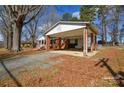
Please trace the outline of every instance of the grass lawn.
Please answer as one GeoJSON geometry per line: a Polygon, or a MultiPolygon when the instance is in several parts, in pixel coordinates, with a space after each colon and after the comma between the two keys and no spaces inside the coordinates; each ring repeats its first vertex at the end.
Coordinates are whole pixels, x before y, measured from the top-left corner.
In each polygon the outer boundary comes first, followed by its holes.
{"type": "MultiPolygon", "coordinates": [[[[63,55],[55,57],[52,57],[48,60],[56,62],[61,60],[62,64],[57,64],[47,69],[43,69],[43,68],[36,66],[38,67],[28,70],[18,71],[17,69],[12,71],[11,74],[13,74],[15,78],[14,79],[9,75],[5,75],[5,77],[0,78],[0,86],[66,86],[72,87],[71,86],[101,86],[111,87],[120,86],[124,86],[124,80],[122,79],[118,79],[118,75],[122,77],[120,78],[124,77],[124,51],[117,48],[109,47],[111,48],[106,48],[99,51],[96,55],[91,58],[88,58],[63,55]],[[19,73],[15,74],[13,73],[18,72],[19,73]]],[[[48,64],[47,60],[46,62],[42,63],[43,64],[48,64]]]]}

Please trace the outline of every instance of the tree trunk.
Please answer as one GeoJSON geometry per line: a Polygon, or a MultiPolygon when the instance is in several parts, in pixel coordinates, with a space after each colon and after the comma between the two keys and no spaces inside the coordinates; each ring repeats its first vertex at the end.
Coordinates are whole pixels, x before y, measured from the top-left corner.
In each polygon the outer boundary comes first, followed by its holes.
{"type": "Polygon", "coordinates": [[[8,48],[8,34],[4,35],[4,46],[7,50],[8,48]]]}
{"type": "Polygon", "coordinates": [[[102,20],[102,46],[104,46],[104,26],[103,17],[102,20]]]}
{"type": "Polygon", "coordinates": [[[7,50],[8,48],[8,44],[7,46],[8,42],[8,37],[6,35],[4,38],[4,46],[7,50]]]}
{"type": "Polygon", "coordinates": [[[105,34],[104,33],[105,36],[105,44],[107,47],[107,30],[106,25],[105,23],[104,28],[105,32],[104,30],[105,34]]]}
{"type": "Polygon", "coordinates": [[[12,39],[13,35],[14,34],[10,31],[9,30],[8,37],[8,50],[10,50],[11,52],[12,48],[12,43],[13,39],[12,41],[13,37],[12,39]]]}
{"type": "Polygon", "coordinates": [[[35,48],[35,40],[34,36],[31,36],[31,47],[34,48],[35,48]]]}
{"type": "Polygon", "coordinates": [[[115,25],[116,25],[115,28],[115,41],[117,44],[118,40],[118,34],[117,36],[118,32],[118,20],[116,20],[115,25]]]}
{"type": "Polygon", "coordinates": [[[1,31],[3,36],[3,44],[4,48],[6,48],[7,50],[8,46],[8,32],[4,30],[5,31],[1,31]]]}
{"type": "Polygon", "coordinates": [[[20,22],[19,25],[16,23],[14,23],[13,26],[13,43],[12,50],[13,52],[17,52],[21,50],[21,36],[22,26],[20,22]]]}
{"type": "Polygon", "coordinates": [[[8,37],[8,50],[11,50],[11,46],[12,46],[11,42],[12,38],[11,37],[11,32],[9,32],[8,37]]]}

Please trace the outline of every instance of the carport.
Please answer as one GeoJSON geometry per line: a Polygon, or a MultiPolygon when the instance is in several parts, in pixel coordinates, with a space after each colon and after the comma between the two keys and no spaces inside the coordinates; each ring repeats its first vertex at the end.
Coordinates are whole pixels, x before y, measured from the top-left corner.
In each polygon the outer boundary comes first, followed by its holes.
{"type": "Polygon", "coordinates": [[[51,47],[52,46],[52,48],[59,49],[70,49],[68,48],[82,49],[82,50],[84,54],[84,56],[85,54],[86,56],[89,49],[92,53],[92,51],[96,50],[96,43],[97,45],[96,38],[97,32],[95,28],[88,22],[81,22],[65,21],[61,21],[59,22],[54,25],[49,29],[46,31],[45,35],[46,43],[46,47],[45,45],[46,50],[49,50],[51,47]],[[56,45],[56,48],[54,47],[53,46],[56,45]]]}

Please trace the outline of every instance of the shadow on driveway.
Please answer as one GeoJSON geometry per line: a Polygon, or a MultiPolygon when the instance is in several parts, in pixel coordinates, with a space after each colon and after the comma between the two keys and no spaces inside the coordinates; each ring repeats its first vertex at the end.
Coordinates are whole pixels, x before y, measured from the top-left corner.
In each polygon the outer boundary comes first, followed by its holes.
{"type": "Polygon", "coordinates": [[[11,73],[4,63],[3,60],[0,59],[0,62],[6,72],[7,72],[11,79],[15,82],[18,87],[22,87],[21,83],[17,80],[15,76],[11,73]]]}

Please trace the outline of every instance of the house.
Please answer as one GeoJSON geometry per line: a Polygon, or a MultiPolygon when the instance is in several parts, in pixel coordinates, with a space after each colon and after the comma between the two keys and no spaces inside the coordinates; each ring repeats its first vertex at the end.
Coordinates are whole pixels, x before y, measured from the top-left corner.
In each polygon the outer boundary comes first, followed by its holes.
{"type": "Polygon", "coordinates": [[[77,49],[82,49],[82,52],[85,54],[83,55],[87,55],[88,50],[92,51],[96,50],[97,44],[96,35],[97,37],[97,31],[93,25],[92,26],[90,22],[83,22],[67,21],[61,21],[57,23],[50,28],[45,32],[45,49],[48,50],[51,48],[58,49],[68,49],[72,48],[77,49]]]}
{"type": "Polygon", "coordinates": [[[40,48],[38,49],[43,48],[45,47],[45,38],[46,37],[42,36],[41,37],[37,39],[37,48],[40,48]]]}

